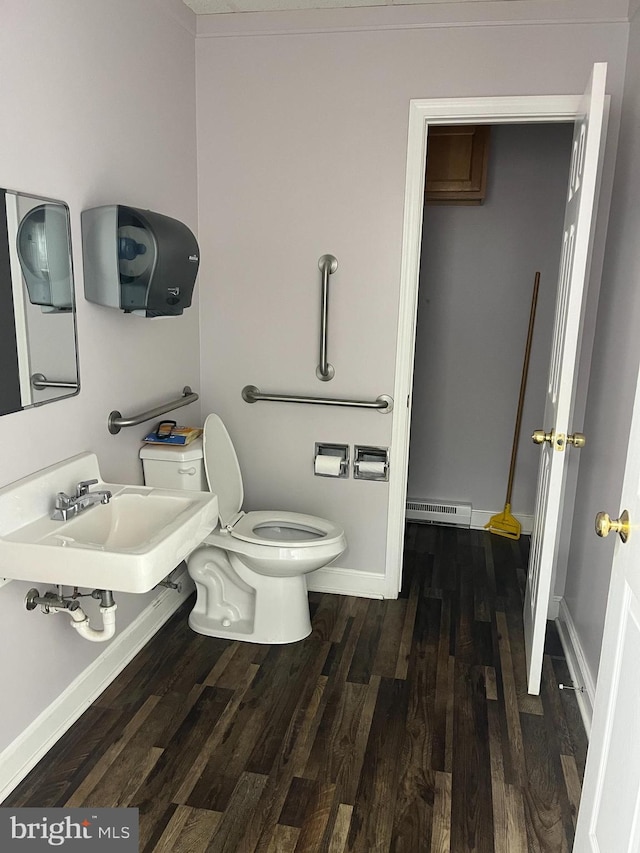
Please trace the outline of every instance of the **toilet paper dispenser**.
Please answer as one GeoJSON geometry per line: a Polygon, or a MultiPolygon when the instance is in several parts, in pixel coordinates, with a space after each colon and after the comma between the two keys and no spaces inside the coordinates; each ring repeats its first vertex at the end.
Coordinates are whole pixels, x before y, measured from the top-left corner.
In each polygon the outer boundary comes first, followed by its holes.
{"type": "Polygon", "coordinates": [[[318,476],[340,478],[348,478],[349,474],[349,446],[341,444],[321,443],[316,443],[314,453],[314,475],[318,476]]]}
{"type": "Polygon", "coordinates": [[[388,481],[389,477],[389,449],[385,447],[365,446],[354,445],[354,479],[384,481],[388,481]]]}
{"type": "Polygon", "coordinates": [[[89,301],[145,317],[178,316],[190,305],[199,265],[199,248],[195,237],[188,227],[180,221],[152,211],[120,205],[108,205],[85,210],[82,214],[85,295],[89,301]]]}

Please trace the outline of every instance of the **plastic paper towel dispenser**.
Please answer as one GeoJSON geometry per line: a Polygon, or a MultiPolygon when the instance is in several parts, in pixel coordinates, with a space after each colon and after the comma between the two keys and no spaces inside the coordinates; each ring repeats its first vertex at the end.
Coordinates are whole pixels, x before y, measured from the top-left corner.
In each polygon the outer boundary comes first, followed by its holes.
{"type": "Polygon", "coordinates": [[[195,237],[188,227],[179,221],[155,212],[121,205],[111,205],[89,209],[82,213],[85,296],[89,301],[146,317],[181,315],[191,303],[193,289],[199,266],[199,248],[195,237]]]}
{"type": "Polygon", "coordinates": [[[17,251],[30,302],[41,307],[42,311],[46,313],[70,312],[73,304],[67,207],[61,204],[45,203],[32,208],[20,221],[17,234],[17,251]]]}

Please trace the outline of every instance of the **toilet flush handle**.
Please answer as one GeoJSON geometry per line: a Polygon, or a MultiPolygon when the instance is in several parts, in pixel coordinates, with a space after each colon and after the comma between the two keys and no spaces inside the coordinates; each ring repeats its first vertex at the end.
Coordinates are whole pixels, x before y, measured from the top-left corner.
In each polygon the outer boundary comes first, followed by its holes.
{"type": "Polygon", "coordinates": [[[192,476],[196,474],[196,469],[195,467],[192,467],[188,468],[182,468],[178,469],[178,473],[182,475],[187,475],[192,476]]]}

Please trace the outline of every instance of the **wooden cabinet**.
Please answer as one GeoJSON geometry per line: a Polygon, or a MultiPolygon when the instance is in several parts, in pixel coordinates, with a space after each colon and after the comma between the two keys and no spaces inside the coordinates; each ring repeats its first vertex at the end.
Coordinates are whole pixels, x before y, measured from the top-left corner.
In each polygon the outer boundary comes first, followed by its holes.
{"type": "Polygon", "coordinates": [[[482,204],[485,195],[487,170],[489,133],[490,129],[488,125],[474,125],[440,126],[436,125],[429,128],[427,152],[427,165],[425,195],[427,204],[452,204],[477,205],[482,204]]]}

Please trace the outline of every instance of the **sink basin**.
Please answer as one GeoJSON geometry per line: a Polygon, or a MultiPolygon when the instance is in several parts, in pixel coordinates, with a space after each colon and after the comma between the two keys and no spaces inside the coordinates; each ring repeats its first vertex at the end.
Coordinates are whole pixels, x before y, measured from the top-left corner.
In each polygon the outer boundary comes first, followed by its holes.
{"type": "Polygon", "coordinates": [[[100,477],[97,459],[94,454],[86,453],[49,467],[0,490],[0,576],[11,579],[138,593],[149,591],[165,577],[200,544],[216,525],[218,518],[217,497],[209,492],[179,491],[149,487],[105,483],[100,477]],[[55,521],[50,518],[56,493],[62,491],[73,494],[77,483],[89,479],[98,479],[98,484],[91,489],[112,491],[112,500],[107,504],[98,504],[65,521],[55,521]]]}
{"type": "Polygon", "coordinates": [[[143,495],[136,491],[123,489],[106,505],[100,504],[85,511],[65,523],[45,539],[45,544],[67,546],[78,545],[125,552],[132,552],[140,548],[141,544],[156,540],[169,524],[194,505],[193,501],[181,495],[157,494],[154,489],[143,495]]]}

